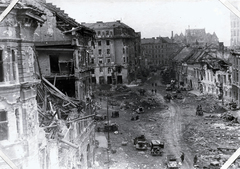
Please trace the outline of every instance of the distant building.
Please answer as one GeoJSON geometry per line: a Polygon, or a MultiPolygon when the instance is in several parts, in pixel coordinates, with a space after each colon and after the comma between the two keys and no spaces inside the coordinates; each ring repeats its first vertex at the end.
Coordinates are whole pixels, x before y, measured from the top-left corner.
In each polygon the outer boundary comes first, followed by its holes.
{"type": "Polygon", "coordinates": [[[135,79],[136,72],[139,66],[140,60],[141,51],[140,46],[141,34],[136,32],[132,28],[125,24],[119,21],[113,22],[104,22],[100,21],[95,23],[81,23],[84,25],[96,31],[96,40],[95,47],[92,48],[91,59],[91,64],[93,68],[92,77],[92,82],[98,84],[116,84],[127,83],[135,79]]]}
{"type": "Polygon", "coordinates": [[[156,68],[157,67],[162,68],[171,65],[171,61],[174,56],[175,53],[179,50],[179,46],[177,43],[173,43],[172,40],[167,37],[156,37],[158,38],[152,37],[154,38],[145,38],[141,39],[141,44],[143,52],[144,50],[144,55],[146,59],[147,57],[147,63],[148,67],[152,67],[156,68]]]}
{"type": "Polygon", "coordinates": [[[207,33],[206,33],[205,29],[186,29],[185,31],[185,35],[182,34],[182,33],[179,35],[176,34],[173,39],[175,43],[177,43],[182,46],[189,45],[187,46],[192,46],[203,47],[211,45],[212,46],[218,46],[219,40],[215,32],[213,34],[207,33]]]}

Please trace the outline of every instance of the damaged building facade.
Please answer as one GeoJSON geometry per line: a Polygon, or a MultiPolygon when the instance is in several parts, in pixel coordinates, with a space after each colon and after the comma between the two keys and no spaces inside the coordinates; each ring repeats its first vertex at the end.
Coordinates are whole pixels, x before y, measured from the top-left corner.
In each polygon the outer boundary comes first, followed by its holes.
{"type": "MultiPolygon", "coordinates": [[[[37,8],[34,8],[23,3],[18,3],[13,8],[1,22],[0,25],[1,32],[0,37],[0,111],[0,149],[1,153],[0,166],[1,169],[6,169],[10,167],[8,166],[24,169],[41,168],[39,158],[39,137],[42,133],[39,127],[36,96],[37,92],[37,86],[40,82],[36,75],[34,66],[35,58],[33,52],[34,43],[32,38],[36,28],[44,23],[44,19],[42,18],[43,12],[37,8]]],[[[0,7],[1,13],[6,9],[10,2],[11,1],[0,1],[0,7]]]]}
{"type": "MultiPolygon", "coordinates": [[[[80,24],[54,5],[50,3],[40,2],[40,6],[46,14],[46,21],[40,28],[39,26],[34,35],[34,40],[39,67],[38,72],[42,79],[41,85],[39,85],[37,99],[39,106],[38,106],[40,126],[45,130],[47,140],[55,143],[54,144],[52,149],[56,151],[57,155],[55,161],[58,161],[54,167],[64,168],[88,168],[93,165],[94,157],[95,140],[94,135],[94,123],[93,119],[94,113],[94,106],[92,98],[91,73],[92,69],[90,66],[90,55],[91,47],[87,45],[94,41],[95,35],[95,31],[80,24]]],[[[43,153],[42,157],[46,158],[43,153]]]]}
{"type": "Polygon", "coordinates": [[[222,54],[215,48],[210,48],[208,47],[204,48],[188,47],[184,47],[178,54],[174,59],[174,65],[176,72],[176,78],[180,85],[187,87],[187,88],[197,90],[201,93],[212,94],[219,98],[223,103],[227,102],[227,103],[231,102],[232,98],[232,68],[231,63],[223,59],[222,54]]]}
{"type": "MultiPolygon", "coordinates": [[[[0,169],[8,169],[9,167],[23,169],[56,169],[89,168],[93,165],[95,144],[94,133],[94,104],[91,98],[92,94],[91,89],[91,69],[89,66],[88,43],[94,39],[95,33],[93,30],[79,24],[57,7],[42,0],[37,1],[25,0],[20,3],[17,3],[11,11],[4,19],[1,23],[1,36],[0,41],[1,45],[0,60],[0,135],[1,154],[0,169]]],[[[6,9],[10,2],[0,2],[1,11],[6,9]]]]}
{"type": "Polygon", "coordinates": [[[95,30],[96,32],[96,40],[95,47],[91,47],[93,51],[91,55],[91,63],[94,68],[92,75],[92,82],[98,84],[118,84],[127,83],[135,79],[136,72],[139,67],[141,51],[140,48],[141,38],[141,34],[138,32],[136,32],[131,28],[125,24],[119,21],[113,22],[104,22],[100,21],[95,23],[81,23],[84,25],[95,30]]]}

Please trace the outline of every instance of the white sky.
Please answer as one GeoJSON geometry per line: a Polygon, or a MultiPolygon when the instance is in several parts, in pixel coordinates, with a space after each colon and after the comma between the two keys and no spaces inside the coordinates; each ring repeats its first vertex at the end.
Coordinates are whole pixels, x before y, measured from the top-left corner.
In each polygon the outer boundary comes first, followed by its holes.
{"type": "Polygon", "coordinates": [[[133,28],[137,32],[141,32],[142,38],[148,38],[162,36],[171,36],[171,30],[175,34],[185,33],[185,29],[191,28],[196,29],[205,28],[206,32],[212,34],[214,31],[222,43],[223,41],[226,46],[230,45],[230,11],[218,0],[47,0],[63,10],[71,17],[81,24],[81,22],[92,23],[98,21],[109,22],[119,20],[133,28]]]}

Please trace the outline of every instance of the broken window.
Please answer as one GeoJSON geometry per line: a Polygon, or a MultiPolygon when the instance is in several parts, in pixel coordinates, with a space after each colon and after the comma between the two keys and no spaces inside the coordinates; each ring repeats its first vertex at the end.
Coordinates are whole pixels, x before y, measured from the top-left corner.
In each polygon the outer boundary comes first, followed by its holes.
{"type": "Polygon", "coordinates": [[[7,116],[7,112],[5,111],[0,111],[0,140],[7,140],[8,138],[8,125],[7,116]]]}
{"type": "Polygon", "coordinates": [[[107,49],[107,54],[110,54],[110,49],[107,49]]]}
{"type": "Polygon", "coordinates": [[[106,45],[109,46],[110,44],[110,40],[106,40],[106,45]]]}
{"type": "Polygon", "coordinates": [[[96,84],[96,77],[92,77],[92,83],[95,84],[96,84]]]}
{"type": "Polygon", "coordinates": [[[99,84],[104,84],[104,78],[105,77],[101,76],[99,78],[99,84]]]}
{"type": "Polygon", "coordinates": [[[111,72],[111,68],[109,66],[108,70],[108,74],[112,73],[111,72]]]}
{"type": "Polygon", "coordinates": [[[3,61],[2,50],[0,50],[0,82],[3,82],[4,81],[4,77],[3,66],[3,61]]]}
{"type": "Polygon", "coordinates": [[[98,41],[98,46],[101,46],[101,41],[98,41]]]}
{"type": "Polygon", "coordinates": [[[15,52],[13,49],[11,53],[12,53],[12,62],[13,76],[13,80],[16,80],[16,71],[15,73],[16,70],[15,63],[16,65],[15,60],[16,62],[15,57],[15,52]]]}
{"type": "Polygon", "coordinates": [[[20,134],[20,116],[19,111],[20,110],[16,109],[15,110],[16,121],[17,133],[20,134]]]}
{"type": "Polygon", "coordinates": [[[117,72],[120,73],[121,73],[122,69],[122,67],[120,66],[117,67],[117,72]]]}
{"type": "Polygon", "coordinates": [[[99,59],[99,64],[102,64],[103,63],[102,59],[99,59]]]}
{"type": "Polygon", "coordinates": [[[59,57],[55,55],[51,55],[49,56],[50,60],[50,65],[51,73],[59,73],[60,72],[59,69],[59,64],[58,66],[59,61],[59,57]]]}

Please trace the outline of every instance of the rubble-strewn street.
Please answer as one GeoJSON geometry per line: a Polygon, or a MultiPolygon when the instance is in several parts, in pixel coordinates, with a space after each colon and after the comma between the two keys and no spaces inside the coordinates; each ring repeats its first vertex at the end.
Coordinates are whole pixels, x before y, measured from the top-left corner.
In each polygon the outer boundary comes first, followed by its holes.
{"type": "MultiPolygon", "coordinates": [[[[207,167],[212,162],[217,162],[222,165],[236,149],[239,145],[239,136],[238,131],[240,126],[237,121],[225,119],[226,115],[219,101],[212,96],[201,95],[197,92],[191,91],[182,91],[183,99],[175,99],[168,103],[165,102],[162,96],[166,93],[164,85],[159,85],[157,88],[160,93],[152,95],[150,85],[153,79],[141,87],[147,91],[145,96],[141,96],[137,90],[140,87],[132,87],[127,90],[123,91],[108,98],[108,100],[115,102],[115,106],[109,105],[108,111],[110,115],[114,111],[119,111],[120,118],[110,118],[111,123],[116,123],[119,127],[119,131],[114,133],[110,132],[111,151],[109,153],[109,164],[108,161],[107,148],[99,146],[96,151],[96,168],[107,168],[107,167],[119,169],[124,168],[145,168],[154,169],[166,167],[165,162],[166,155],[171,154],[175,155],[184,169],[193,169],[193,158],[196,154],[198,158],[198,164],[200,168],[207,167]],[[145,151],[136,150],[133,144],[133,138],[144,134],[148,142],[155,138],[165,142],[165,147],[163,156],[152,156],[149,149],[145,151]],[[156,103],[144,109],[144,113],[137,115],[135,111],[141,99],[153,98],[156,103]],[[196,116],[196,108],[200,103],[204,111],[204,116],[196,116]],[[185,161],[181,163],[180,158],[181,152],[185,152],[185,161]],[[139,115],[139,120],[131,121],[131,117],[139,115]],[[214,110],[209,111],[214,106],[214,110]]],[[[102,108],[97,113],[106,115],[107,109],[106,100],[102,95],[102,108]]],[[[108,133],[96,132],[96,135],[106,135],[105,141],[107,146],[108,133]]],[[[106,121],[97,121],[97,126],[104,122],[106,121]]],[[[155,81],[159,84],[158,80],[155,81]]]]}

